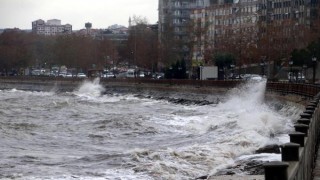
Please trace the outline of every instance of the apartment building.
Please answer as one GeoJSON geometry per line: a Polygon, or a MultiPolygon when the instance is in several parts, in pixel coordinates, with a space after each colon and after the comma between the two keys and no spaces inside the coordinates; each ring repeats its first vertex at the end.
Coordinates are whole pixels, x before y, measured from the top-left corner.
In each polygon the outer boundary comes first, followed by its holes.
{"type": "MultiPolygon", "coordinates": [[[[194,35],[193,39],[194,43],[192,51],[192,56],[193,64],[199,64],[206,63],[204,56],[208,51],[230,51],[237,56],[239,62],[249,55],[248,49],[257,48],[255,54],[260,53],[261,57],[279,58],[288,54],[295,48],[303,48],[309,41],[309,30],[312,20],[311,5],[307,1],[295,0],[236,0],[231,3],[223,3],[211,5],[209,7],[194,9],[191,14],[191,18],[194,23],[194,35]]],[[[254,60],[259,61],[259,58],[251,56],[256,59],[254,60]]]]}
{"type": "Polygon", "coordinates": [[[55,19],[48,20],[47,22],[41,19],[37,20],[32,22],[32,32],[36,33],[37,34],[48,36],[52,36],[64,34],[71,34],[72,32],[72,25],[69,24],[61,25],[61,20],[55,19]]]}
{"type": "Polygon", "coordinates": [[[212,5],[208,7],[200,9],[194,9],[191,15],[191,18],[194,23],[194,30],[195,34],[194,39],[194,43],[192,56],[193,64],[206,64],[204,57],[206,51],[216,49],[224,50],[227,46],[235,46],[233,49],[239,48],[240,44],[245,42],[240,42],[241,38],[245,36],[247,43],[251,43],[253,41],[257,39],[258,26],[258,7],[259,5],[258,0],[247,0],[243,1],[239,1],[232,3],[224,3],[212,5]]]}
{"type": "MultiPolygon", "coordinates": [[[[217,3],[216,0],[159,0],[159,17],[158,30],[159,34],[160,50],[162,47],[160,46],[167,46],[168,42],[165,40],[169,38],[175,40],[176,42],[179,41],[178,45],[176,45],[180,47],[172,47],[179,56],[180,59],[186,60],[188,65],[191,65],[190,58],[190,50],[189,43],[190,39],[189,35],[190,29],[190,19],[193,9],[196,9],[208,7],[213,3],[217,3]]],[[[172,46],[172,44],[169,45],[172,46]]]]}

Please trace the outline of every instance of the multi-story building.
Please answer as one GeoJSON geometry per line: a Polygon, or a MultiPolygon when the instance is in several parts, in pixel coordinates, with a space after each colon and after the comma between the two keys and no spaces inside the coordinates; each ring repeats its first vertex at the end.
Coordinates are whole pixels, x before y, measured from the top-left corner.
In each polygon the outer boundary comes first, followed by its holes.
{"type": "Polygon", "coordinates": [[[208,7],[213,3],[217,3],[217,0],[159,0],[159,22],[158,26],[160,46],[166,46],[165,43],[169,44],[164,40],[169,38],[179,42],[179,47],[171,47],[171,49],[175,49],[176,53],[182,59],[186,60],[189,65],[191,64],[190,59],[190,50],[189,43],[190,39],[189,35],[190,29],[190,16],[193,9],[208,7]]]}
{"type": "MultiPolygon", "coordinates": [[[[259,6],[260,8],[259,15],[259,19],[260,27],[259,36],[269,40],[268,44],[274,44],[276,48],[267,48],[273,50],[280,50],[279,53],[282,54],[287,54],[291,52],[293,48],[299,49],[305,47],[310,41],[309,37],[310,33],[311,17],[311,6],[310,2],[306,1],[294,0],[276,0],[270,1],[264,0],[260,0],[259,6]]],[[[271,52],[266,52],[269,54],[271,52]]]]}
{"type": "Polygon", "coordinates": [[[195,65],[203,64],[207,63],[204,58],[205,54],[214,49],[224,50],[227,48],[232,48],[233,51],[241,51],[241,45],[244,44],[248,45],[257,39],[258,26],[257,25],[258,17],[257,13],[258,9],[258,0],[253,0],[251,1],[240,1],[233,3],[224,3],[212,5],[208,7],[200,9],[194,9],[192,13],[191,18],[194,23],[194,36],[193,53],[192,58],[195,65]]]}
{"type": "Polygon", "coordinates": [[[238,0],[231,3],[224,3],[212,5],[210,7],[194,9],[191,16],[194,26],[193,46],[192,59],[198,64],[204,62],[204,55],[208,50],[219,51],[219,50],[232,52],[237,58],[239,64],[243,64],[245,60],[246,56],[250,56],[257,61],[270,57],[269,61],[276,59],[284,58],[295,48],[303,48],[309,41],[309,32],[312,16],[310,9],[310,4],[304,1],[290,0],[238,0]],[[254,57],[254,55],[258,56],[258,53],[261,58],[254,57]]]}
{"type": "Polygon", "coordinates": [[[72,32],[72,25],[68,24],[64,25],[61,25],[61,20],[55,19],[48,20],[47,22],[41,19],[37,20],[32,22],[32,32],[36,33],[37,34],[48,36],[51,36],[65,34],[71,34],[72,32]]]}
{"type": "MultiPolygon", "coordinates": [[[[159,0],[159,27],[160,57],[159,61],[167,60],[171,56],[165,56],[168,51],[168,47],[175,50],[175,54],[180,54],[178,58],[186,60],[189,70],[201,65],[212,62],[212,55],[219,51],[232,53],[236,58],[236,66],[245,68],[250,64],[265,64],[265,62],[272,64],[278,60],[287,61],[293,49],[299,49],[305,47],[312,39],[314,34],[310,33],[310,29],[320,28],[317,16],[318,12],[318,0],[305,1],[297,0],[159,0]]],[[[171,59],[177,59],[177,55],[171,59]]]]}

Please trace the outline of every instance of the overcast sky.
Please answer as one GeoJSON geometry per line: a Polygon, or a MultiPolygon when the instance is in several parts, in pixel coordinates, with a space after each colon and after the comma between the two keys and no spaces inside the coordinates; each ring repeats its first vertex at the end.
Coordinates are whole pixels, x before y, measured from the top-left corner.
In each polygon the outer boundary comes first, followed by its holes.
{"type": "Polygon", "coordinates": [[[72,25],[74,30],[83,29],[86,22],[91,22],[94,28],[106,28],[111,25],[116,24],[128,26],[129,17],[134,15],[139,16],[146,17],[150,23],[156,23],[158,20],[158,0],[0,0],[0,29],[9,28],[31,29],[31,22],[40,19],[46,20],[51,19],[60,19],[62,24],[66,24],[68,23],[72,25]]]}

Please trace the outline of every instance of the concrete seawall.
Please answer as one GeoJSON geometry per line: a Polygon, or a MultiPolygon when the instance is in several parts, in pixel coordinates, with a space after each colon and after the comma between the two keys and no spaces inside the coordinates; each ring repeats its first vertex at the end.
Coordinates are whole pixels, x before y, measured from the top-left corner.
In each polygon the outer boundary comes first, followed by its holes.
{"type": "Polygon", "coordinates": [[[72,91],[78,87],[79,87],[82,82],[83,81],[77,80],[66,80],[60,79],[34,78],[26,78],[28,79],[22,78],[0,78],[0,89],[16,89],[20,90],[37,91],[51,91],[55,90],[64,91],[72,91]]]}
{"type": "MultiPolygon", "coordinates": [[[[128,89],[128,91],[132,91],[137,92],[144,90],[164,91],[181,92],[186,92],[202,94],[219,94],[223,95],[230,89],[240,84],[242,82],[232,81],[228,81],[218,82],[211,81],[211,83],[203,83],[200,81],[192,80],[194,81],[166,80],[159,80],[127,79],[103,79],[99,82],[106,88],[119,89],[128,89]]],[[[33,91],[43,91],[66,92],[70,92],[75,90],[81,86],[85,81],[91,81],[94,79],[62,78],[50,78],[20,77],[16,78],[8,77],[0,77],[0,89],[13,89],[33,91]]],[[[292,102],[304,105],[306,105],[308,98],[289,93],[278,92],[268,88],[269,89],[266,94],[266,99],[275,99],[292,102]]]]}
{"type": "Polygon", "coordinates": [[[282,162],[272,162],[265,164],[265,180],[309,180],[313,179],[313,170],[315,163],[316,153],[318,146],[317,144],[319,139],[320,127],[320,106],[319,108],[320,93],[310,100],[305,108],[305,111],[301,114],[301,118],[297,120],[294,126],[295,132],[289,133],[290,139],[290,143],[285,144],[281,146],[281,152],[282,162]]]}
{"type": "MultiPolygon", "coordinates": [[[[237,83],[231,82],[224,83],[222,87],[220,84],[207,86],[207,85],[196,84],[197,81],[184,81],[186,82],[179,81],[157,80],[130,79],[121,79],[117,80],[111,79],[101,79],[100,84],[107,88],[128,88],[135,91],[151,89],[154,90],[164,91],[163,90],[179,92],[209,93],[224,93],[228,89],[234,87],[237,83]]],[[[93,79],[61,78],[13,78],[7,77],[9,78],[0,78],[0,89],[15,89],[33,91],[61,91],[59,92],[68,91],[73,91],[80,87],[85,81],[93,81],[93,79]]]]}

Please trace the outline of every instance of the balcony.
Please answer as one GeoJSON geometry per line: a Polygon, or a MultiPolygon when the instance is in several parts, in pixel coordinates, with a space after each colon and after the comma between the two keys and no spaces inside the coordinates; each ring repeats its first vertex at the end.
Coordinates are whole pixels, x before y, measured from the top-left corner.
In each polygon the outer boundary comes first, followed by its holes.
{"type": "Polygon", "coordinates": [[[183,13],[185,14],[174,14],[173,16],[177,18],[190,18],[190,14],[183,13]]]}
{"type": "Polygon", "coordinates": [[[178,6],[172,6],[172,9],[175,10],[180,10],[187,9],[191,9],[193,8],[189,5],[180,5],[178,6]]]}
{"type": "Polygon", "coordinates": [[[188,34],[186,31],[175,31],[174,34],[177,35],[184,36],[188,34]]]}

